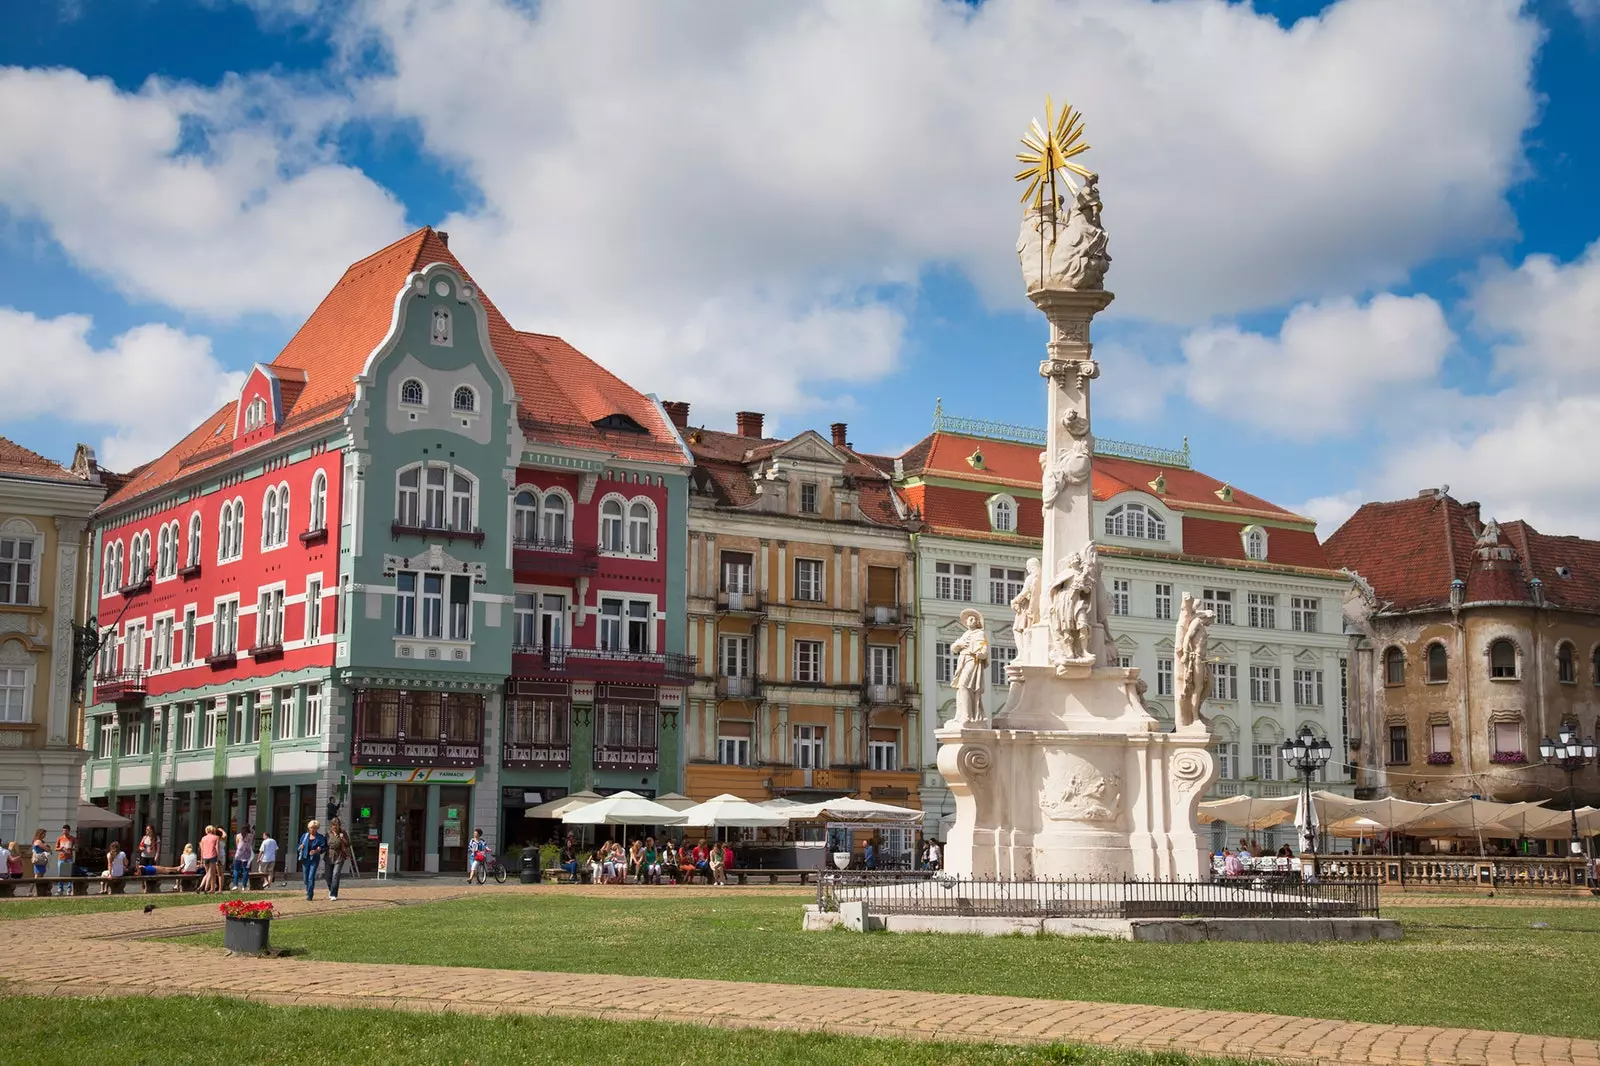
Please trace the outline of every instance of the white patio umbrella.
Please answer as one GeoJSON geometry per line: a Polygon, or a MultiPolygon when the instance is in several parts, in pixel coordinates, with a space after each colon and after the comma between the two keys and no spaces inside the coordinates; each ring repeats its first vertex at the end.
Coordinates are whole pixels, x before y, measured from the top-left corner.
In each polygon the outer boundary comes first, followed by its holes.
{"type": "Polygon", "coordinates": [[[678,811],[684,811],[697,805],[698,801],[675,791],[655,797],[655,802],[678,811]]]}
{"type": "Polygon", "coordinates": [[[784,797],[777,797],[756,804],[763,808],[771,810],[781,810],[785,811],[806,805],[798,801],[784,797]]]}
{"type": "Polygon", "coordinates": [[[561,819],[563,815],[604,798],[597,793],[586,790],[578,792],[528,808],[525,812],[526,818],[561,819]]]}
{"type": "Polygon", "coordinates": [[[1197,819],[1201,823],[1223,822],[1251,830],[1267,829],[1294,820],[1299,801],[1299,796],[1269,797],[1234,796],[1225,799],[1203,802],[1199,805],[1197,819]]]}
{"type": "Polygon", "coordinates": [[[802,805],[784,810],[791,821],[874,822],[907,824],[920,823],[924,817],[924,811],[873,801],[844,797],[802,805]]]}
{"type": "Polygon", "coordinates": [[[786,813],[759,805],[730,794],[721,794],[709,800],[683,810],[684,820],[681,824],[687,827],[777,827],[787,825],[790,819],[786,813]]]}
{"type": "Polygon", "coordinates": [[[633,825],[662,826],[683,824],[684,816],[679,812],[630,791],[622,791],[562,815],[562,822],[571,825],[633,825]]]}

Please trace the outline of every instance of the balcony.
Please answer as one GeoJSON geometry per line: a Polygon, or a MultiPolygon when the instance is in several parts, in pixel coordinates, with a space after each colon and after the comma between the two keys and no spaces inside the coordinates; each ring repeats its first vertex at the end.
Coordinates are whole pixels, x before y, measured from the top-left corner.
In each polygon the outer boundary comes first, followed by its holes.
{"type": "Polygon", "coordinates": [[[513,568],[515,572],[570,576],[592,575],[598,573],[599,548],[592,546],[578,547],[569,540],[513,539],[513,568]]]}
{"type": "Polygon", "coordinates": [[[412,738],[402,733],[391,737],[381,737],[357,735],[354,744],[354,765],[424,767],[475,767],[483,764],[483,748],[481,740],[456,740],[443,734],[428,738],[412,738]]]}
{"type": "Polygon", "coordinates": [[[281,658],[285,650],[281,641],[254,646],[249,653],[252,659],[259,661],[263,661],[281,658]]]}
{"type": "Polygon", "coordinates": [[[598,769],[632,771],[646,771],[655,770],[658,765],[658,755],[655,749],[596,746],[594,753],[594,767],[598,769]]]}
{"type": "Polygon", "coordinates": [[[141,579],[117,589],[124,598],[130,598],[138,594],[149,591],[152,586],[152,577],[150,573],[146,573],[141,579]]]}
{"type": "Polygon", "coordinates": [[[218,652],[206,657],[205,661],[208,667],[214,670],[226,669],[235,666],[237,662],[237,652],[232,650],[218,652]]]}
{"type": "Polygon", "coordinates": [[[749,676],[741,677],[719,676],[717,680],[717,692],[719,697],[730,699],[750,699],[756,697],[758,690],[757,678],[749,676]]]}
{"type": "Polygon", "coordinates": [[[298,538],[303,545],[310,546],[317,544],[325,543],[328,539],[329,534],[327,528],[321,528],[308,530],[300,534],[298,538]]]}
{"type": "Polygon", "coordinates": [[[476,545],[483,545],[486,533],[480,529],[459,529],[406,524],[396,520],[391,523],[391,537],[397,540],[403,536],[411,536],[435,540],[441,539],[450,542],[461,540],[470,541],[476,545]]]}
{"type": "Polygon", "coordinates": [[[202,567],[200,562],[196,561],[180,568],[177,572],[178,577],[185,580],[201,575],[202,567]]]}
{"type": "Polygon", "coordinates": [[[899,706],[908,703],[915,690],[910,686],[891,684],[866,684],[861,687],[861,703],[870,706],[899,706]]]}
{"type": "Polygon", "coordinates": [[[696,658],[687,655],[632,652],[619,650],[513,645],[513,672],[516,676],[560,680],[587,680],[647,684],[685,684],[695,679],[696,658]]]}
{"type": "Polygon", "coordinates": [[[141,670],[136,669],[119,673],[97,676],[95,680],[94,693],[94,703],[128,703],[142,701],[147,696],[147,675],[141,670]]]}
{"type": "Polygon", "coordinates": [[[743,615],[760,615],[765,613],[765,606],[759,594],[751,592],[737,592],[719,591],[716,600],[716,610],[718,614],[743,615]]]}
{"type": "Polygon", "coordinates": [[[503,745],[502,766],[507,769],[564,769],[571,766],[571,745],[554,746],[550,745],[509,743],[503,745]]]}
{"type": "Polygon", "coordinates": [[[866,605],[863,615],[864,623],[870,627],[899,627],[909,625],[910,611],[902,605],[880,605],[866,605]]]}

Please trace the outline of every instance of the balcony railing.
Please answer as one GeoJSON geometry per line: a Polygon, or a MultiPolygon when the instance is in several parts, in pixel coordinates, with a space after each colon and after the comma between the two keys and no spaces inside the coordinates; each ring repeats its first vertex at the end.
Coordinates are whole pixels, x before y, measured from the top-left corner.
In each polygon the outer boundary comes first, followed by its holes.
{"type": "Polygon", "coordinates": [[[867,605],[864,611],[864,620],[866,624],[874,626],[898,626],[908,619],[908,611],[901,605],[867,605]]]}
{"type": "Polygon", "coordinates": [[[911,687],[897,684],[866,684],[861,687],[861,699],[864,704],[876,706],[889,706],[903,704],[907,701],[911,693],[911,687]]]}
{"type": "Polygon", "coordinates": [[[214,653],[206,657],[205,662],[211,669],[222,669],[234,667],[237,662],[237,651],[229,650],[214,653]]]}
{"type": "MultiPolygon", "coordinates": [[[[1572,889],[1582,887],[1587,883],[1587,860],[1549,857],[1451,856],[1358,856],[1335,854],[1318,856],[1316,865],[1323,882],[1334,882],[1359,880],[1414,887],[1497,887],[1572,889]]],[[[1308,869],[1311,863],[1304,856],[1297,861],[1308,869]]]]}
{"type": "Polygon", "coordinates": [[[122,587],[118,591],[122,596],[129,598],[140,593],[148,591],[152,586],[152,574],[147,572],[142,578],[122,587]]]}
{"type": "Polygon", "coordinates": [[[754,697],[757,691],[757,679],[749,676],[741,677],[722,676],[717,678],[717,688],[719,696],[732,699],[746,699],[754,697]]]}
{"type": "Polygon", "coordinates": [[[300,534],[298,538],[303,545],[309,546],[314,544],[323,543],[327,541],[329,534],[326,525],[320,528],[308,530],[300,534]]]}
{"type": "Polygon", "coordinates": [[[395,540],[403,536],[414,536],[432,539],[441,539],[451,542],[458,540],[467,540],[481,546],[485,539],[485,532],[481,529],[458,529],[440,526],[412,525],[396,520],[391,523],[391,534],[395,540]]]}
{"type": "Polygon", "coordinates": [[[571,745],[532,744],[508,742],[503,747],[502,764],[505,768],[516,769],[567,768],[571,763],[571,745]]]}
{"type": "Polygon", "coordinates": [[[250,651],[250,656],[257,661],[281,658],[284,652],[283,644],[279,640],[255,646],[250,651]]]}
{"type": "Polygon", "coordinates": [[[610,769],[630,771],[639,770],[655,770],[658,765],[658,755],[655,749],[596,746],[594,753],[594,765],[596,769],[610,769]]]}
{"type": "Polygon", "coordinates": [[[605,649],[588,649],[534,645],[513,645],[513,672],[519,676],[657,684],[687,683],[695,678],[696,657],[679,654],[644,653],[605,649]]]}
{"type": "Polygon", "coordinates": [[[764,612],[764,604],[759,594],[754,592],[736,592],[720,591],[717,596],[717,612],[729,614],[760,614],[764,612]]]}
{"type": "Polygon", "coordinates": [[[475,767],[483,764],[483,746],[480,739],[468,740],[455,739],[443,734],[436,737],[410,737],[402,733],[391,737],[368,736],[357,733],[354,744],[356,765],[428,767],[475,767]]]}
{"type": "Polygon", "coordinates": [[[569,540],[513,539],[513,569],[520,572],[567,575],[591,575],[598,572],[599,551],[596,546],[576,546],[569,540]]]}
{"type": "Polygon", "coordinates": [[[123,703],[141,700],[147,695],[147,676],[144,671],[137,669],[118,673],[97,676],[95,682],[94,697],[96,703],[123,703]]]}

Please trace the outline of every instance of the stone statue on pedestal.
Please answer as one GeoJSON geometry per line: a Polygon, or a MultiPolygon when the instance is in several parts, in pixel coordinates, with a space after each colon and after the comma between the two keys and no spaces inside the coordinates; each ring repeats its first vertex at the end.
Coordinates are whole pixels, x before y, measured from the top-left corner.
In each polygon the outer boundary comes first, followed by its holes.
{"type": "Polygon", "coordinates": [[[981,725],[987,723],[982,701],[984,674],[989,658],[989,648],[983,617],[976,609],[968,608],[960,616],[965,632],[951,644],[951,653],[957,656],[953,680],[956,696],[955,722],[959,725],[981,725]]]}
{"type": "Polygon", "coordinates": [[[1050,587],[1049,613],[1051,660],[1053,664],[1093,662],[1094,593],[1099,581],[1097,553],[1091,541],[1082,551],[1073,553],[1063,560],[1050,587]]]}
{"type": "Polygon", "coordinates": [[[1176,666],[1174,691],[1176,706],[1175,722],[1180,728],[1196,723],[1209,724],[1200,711],[1203,703],[1210,690],[1211,670],[1205,654],[1208,630],[1215,618],[1214,612],[1198,608],[1192,594],[1185,592],[1181,602],[1175,637],[1176,666]]]}
{"type": "Polygon", "coordinates": [[[1028,291],[1049,287],[1089,290],[1102,290],[1111,259],[1108,253],[1108,237],[1100,222],[1102,204],[1097,186],[1098,175],[1091,173],[1082,188],[1075,191],[1070,200],[1063,195],[1034,205],[1024,216],[1017,249],[1028,291]]]}
{"type": "Polygon", "coordinates": [[[1040,619],[1040,561],[1036,558],[1029,558],[1026,563],[1026,574],[1021,591],[1010,602],[1010,606],[1014,613],[1013,631],[1017,647],[1021,647],[1026,630],[1040,619]]]}

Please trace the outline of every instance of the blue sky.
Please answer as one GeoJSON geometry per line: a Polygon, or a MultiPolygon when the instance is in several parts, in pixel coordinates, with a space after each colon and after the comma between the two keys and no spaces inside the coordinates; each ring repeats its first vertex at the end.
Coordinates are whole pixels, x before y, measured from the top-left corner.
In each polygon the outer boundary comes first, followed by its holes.
{"type": "Polygon", "coordinates": [[[1098,434],[1173,447],[1188,436],[1201,469],[1318,517],[1326,534],[1361,499],[1400,497],[1434,484],[1551,531],[1600,535],[1600,474],[1584,461],[1600,447],[1600,149],[1595,134],[1600,7],[1594,0],[1340,0],[1336,3],[1109,0],[989,0],[985,4],[716,3],[682,6],[447,0],[322,4],[315,0],[42,0],[13,11],[0,50],[0,122],[11,144],[0,164],[0,351],[0,432],[61,459],[84,439],[112,466],[149,459],[234,389],[238,370],[271,358],[347,264],[422,223],[449,229],[456,252],[519,328],[558,332],[647,391],[693,402],[696,420],[729,427],[734,409],[762,409],[780,433],[847,420],[857,447],[895,451],[925,434],[937,396],[951,413],[1037,424],[1044,322],[1023,300],[1013,247],[1019,219],[1010,153],[1047,91],[1082,107],[1105,196],[1117,301],[1096,326],[1098,434]]]}

